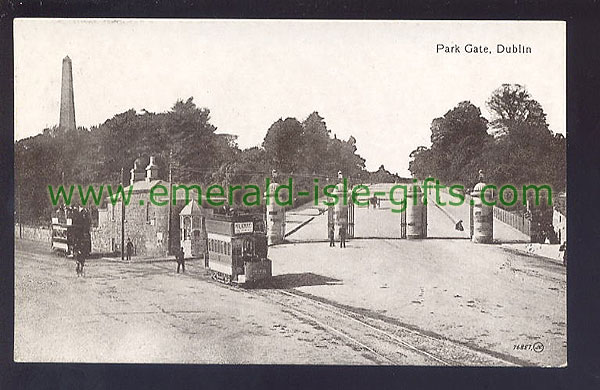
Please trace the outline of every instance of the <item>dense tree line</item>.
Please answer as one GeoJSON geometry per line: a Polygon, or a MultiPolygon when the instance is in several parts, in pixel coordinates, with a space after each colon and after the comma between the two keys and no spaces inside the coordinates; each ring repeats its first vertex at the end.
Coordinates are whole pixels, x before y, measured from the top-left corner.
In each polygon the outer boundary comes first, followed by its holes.
{"type": "Polygon", "coordinates": [[[516,84],[504,84],[493,92],[486,104],[492,114],[490,122],[482,117],[480,109],[467,101],[461,102],[442,117],[433,120],[431,126],[431,147],[420,146],[411,153],[409,169],[414,176],[421,179],[430,176],[438,179],[446,185],[457,184],[470,188],[479,181],[478,171],[483,170],[485,181],[499,186],[510,184],[519,188],[523,185],[536,184],[549,184],[555,194],[566,189],[566,138],[561,134],[555,134],[550,130],[542,107],[527,91],[523,86],[516,84]]]}
{"type": "Polygon", "coordinates": [[[279,119],[268,128],[262,145],[243,150],[238,147],[235,135],[219,134],[210,121],[210,110],[198,107],[191,97],[185,101],[180,100],[167,112],[159,113],[128,111],[116,115],[98,126],[67,131],[58,127],[45,129],[41,134],[15,142],[15,211],[20,213],[21,221],[29,223],[48,223],[52,207],[48,194],[47,185],[94,184],[107,184],[116,185],[121,181],[120,172],[123,167],[125,184],[129,182],[129,173],[135,159],[153,155],[161,168],[160,177],[167,180],[167,166],[173,166],[173,182],[201,184],[204,188],[211,184],[262,184],[275,168],[283,181],[293,176],[297,190],[312,188],[316,177],[323,185],[328,179],[333,182],[340,170],[354,181],[368,181],[370,173],[365,170],[365,161],[357,152],[356,139],[341,140],[331,133],[322,117],[316,111],[302,121],[293,118],[279,119]]]}

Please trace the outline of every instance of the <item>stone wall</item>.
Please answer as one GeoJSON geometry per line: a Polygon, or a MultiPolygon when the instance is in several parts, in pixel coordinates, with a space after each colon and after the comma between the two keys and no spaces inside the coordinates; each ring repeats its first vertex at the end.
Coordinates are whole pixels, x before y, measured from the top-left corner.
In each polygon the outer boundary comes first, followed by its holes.
{"type": "Polygon", "coordinates": [[[40,226],[22,225],[21,228],[18,223],[14,225],[14,237],[19,238],[50,243],[51,241],[51,228],[44,226],[40,226]]]}
{"type": "MultiPolygon", "coordinates": [[[[125,221],[125,243],[129,237],[134,245],[134,256],[163,256],[167,255],[168,231],[168,206],[159,206],[147,203],[148,192],[132,193],[130,204],[126,206],[125,221]]],[[[93,229],[91,233],[92,239],[92,251],[102,253],[121,252],[121,206],[118,202],[115,206],[108,204],[106,209],[100,209],[98,217],[98,227],[93,229]]],[[[179,212],[183,207],[183,203],[172,206],[171,244],[175,248],[179,248],[179,212]]]]}

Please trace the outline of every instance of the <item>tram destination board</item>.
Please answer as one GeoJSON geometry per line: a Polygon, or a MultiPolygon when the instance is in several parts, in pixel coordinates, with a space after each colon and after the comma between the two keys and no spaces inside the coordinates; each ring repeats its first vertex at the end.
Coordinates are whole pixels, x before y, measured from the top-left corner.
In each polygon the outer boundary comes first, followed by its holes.
{"type": "Polygon", "coordinates": [[[247,222],[235,222],[234,225],[234,234],[238,234],[251,233],[254,231],[254,223],[251,221],[247,222]]]}

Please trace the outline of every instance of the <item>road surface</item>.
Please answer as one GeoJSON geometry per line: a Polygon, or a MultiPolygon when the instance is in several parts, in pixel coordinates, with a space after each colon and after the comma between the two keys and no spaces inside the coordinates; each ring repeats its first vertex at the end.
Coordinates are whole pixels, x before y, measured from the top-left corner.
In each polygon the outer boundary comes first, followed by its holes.
{"type": "MultiPolygon", "coordinates": [[[[289,214],[296,224],[311,220],[287,238],[291,242],[270,248],[274,277],[265,288],[247,291],[213,282],[200,261],[188,262],[186,275],[175,273],[175,262],[143,261],[122,262],[118,259],[92,259],[87,261],[85,277],[76,278],[73,260],[48,254],[48,245],[17,239],[15,257],[15,361],[77,362],[329,364],[468,365],[525,365],[558,366],[566,363],[566,280],[563,265],[538,256],[528,256],[494,245],[475,245],[454,229],[453,212],[430,207],[428,240],[399,240],[389,233],[400,221],[383,201],[381,209],[356,208],[357,234],[388,238],[349,240],[347,249],[329,248],[325,238],[327,217],[308,205],[289,214]]],[[[507,241],[519,239],[519,233],[504,226],[498,230],[507,241]]]]}

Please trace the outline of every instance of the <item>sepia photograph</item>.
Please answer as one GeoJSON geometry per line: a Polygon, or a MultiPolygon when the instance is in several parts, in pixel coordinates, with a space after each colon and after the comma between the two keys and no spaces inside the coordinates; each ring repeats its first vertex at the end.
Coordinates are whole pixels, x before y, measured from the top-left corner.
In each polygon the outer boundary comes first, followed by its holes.
{"type": "Polygon", "coordinates": [[[103,19],[15,18],[14,25],[14,362],[256,365],[567,367],[567,216],[566,23],[562,21],[480,21],[216,19],[103,19]]]}

